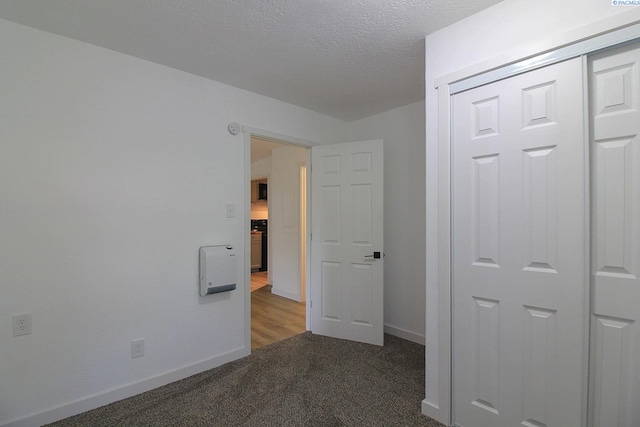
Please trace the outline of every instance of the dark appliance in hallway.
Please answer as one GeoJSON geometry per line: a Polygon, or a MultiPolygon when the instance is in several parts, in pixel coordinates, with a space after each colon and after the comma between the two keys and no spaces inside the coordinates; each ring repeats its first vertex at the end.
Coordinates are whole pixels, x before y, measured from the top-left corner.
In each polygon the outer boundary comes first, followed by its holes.
{"type": "Polygon", "coordinates": [[[267,271],[268,269],[268,233],[268,220],[251,220],[251,229],[263,232],[262,233],[262,266],[259,271],[267,271]]]}

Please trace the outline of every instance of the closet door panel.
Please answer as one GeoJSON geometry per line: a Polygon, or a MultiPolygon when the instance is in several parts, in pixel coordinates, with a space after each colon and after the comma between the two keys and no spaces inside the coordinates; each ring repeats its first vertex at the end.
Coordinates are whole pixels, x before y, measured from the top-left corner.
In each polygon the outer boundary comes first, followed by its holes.
{"type": "Polygon", "coordinates": [[[592,136],[591,141],[592,173],[592,309],[591,318],[592,340],[590,383],[590,426],[632,427],[640,425],[640,264],[640,80],[640,45],[636,43],[592,56],[589,61],[592,136]]]}
{"type": "Polygon", "coordinates": [[[585,148],[583,126],[582,61],[573,59],[453,95],[452,210],[453,240],[453,388],[454,422],[463,427],[582,426],[585,418],[583,400],[587,335],[586,320],[585,175],[585,148]]]}

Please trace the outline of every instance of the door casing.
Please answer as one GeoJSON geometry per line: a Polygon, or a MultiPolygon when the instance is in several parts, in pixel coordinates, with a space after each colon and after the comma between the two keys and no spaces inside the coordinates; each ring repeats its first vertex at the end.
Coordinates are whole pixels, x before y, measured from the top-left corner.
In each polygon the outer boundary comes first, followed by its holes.
{"type": "MultiPolygon", "coordinates": [[[[242,125],[242,131],[244,136],[245,170],[245,194],[250,194],[251,190],[251,137],[255,136],[276,141],[285,144],[307,149],[306,160],[306,170],[309,171],[310,159],[310,148],[318,143],[265,130],[242,125]]],[[[244,270],[245,276],[243,281],[244,285],[244,322],[245,326],[244,337],[244,347],[251,350],[251,294],[250,259],[251,254],[250,245],[251,236],[249,227],[244,227],[245,231],[244,233],[245,251],[244,255],[245,263],[244,270]]],[[[309,206],[310,200],[307,196],[305,213],[307,226],[303,228],[305,234],[304,263],[306,266],[310,266],[310,247],[309,206]]],[[[244,224],[249,224],[251,212],[250,198],[245,196],[244,224]]],[[[310,300],[306,300],[306,329],[310,330],[311,325],[310,310],[310,300]]],[[[309,288],[310,284],[309,273],[309,268],[306,268],[305,275],[305,283],[304,294],[309,296],[309,288]]],[[[310,180],[306,179],[306,194],[308,195],[310,190],[309,186],[310,180]]]]}

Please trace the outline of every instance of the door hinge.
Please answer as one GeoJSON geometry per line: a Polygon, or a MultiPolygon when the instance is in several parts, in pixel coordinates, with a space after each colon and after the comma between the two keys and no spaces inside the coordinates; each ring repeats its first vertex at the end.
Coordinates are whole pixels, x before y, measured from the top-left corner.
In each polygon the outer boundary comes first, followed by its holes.
{"type": "Polygon", "coordinates": [[[311,299],[310,302],[310,308],[313,308],[313,303],[311,299]]]}

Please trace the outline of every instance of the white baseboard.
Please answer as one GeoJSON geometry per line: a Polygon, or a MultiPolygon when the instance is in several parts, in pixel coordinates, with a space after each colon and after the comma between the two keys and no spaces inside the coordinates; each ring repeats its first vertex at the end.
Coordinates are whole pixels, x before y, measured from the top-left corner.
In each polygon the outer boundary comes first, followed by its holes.
{"type": "Polygon", "coordinates": [[[13,427],[32,427],[50,423],[100,407],[165,385],[188,377],[249,355],[250,349],[243,347],[223,354],[152,377],[122,386],[117,388],[78,399],[50,409],[2,424],[2,426],[13,427]]]}
{"type": "Polygon", "coordinates": [[[421,410],[422,414],[438,421],[446,425],[450,425],[449,422],[450,422],[448,414],[445,416],[442,414],[439,407],[429,402],[426,399],[421,402],[421,410]]]}
{"type": "Polygon", "coordinates": [[[385,324],[384,327],[384,332],[397,337],[402,338],[425,346],[425,336],[400,328],[385,324]]]}
{"type": "Polygon", "coordinates": [[[293,293],[279,289],[274,286],[272,286],[271,293],[286,298],[299,302],[302,302],[300,298],[300,295],[296,293],[293,293]]]}

